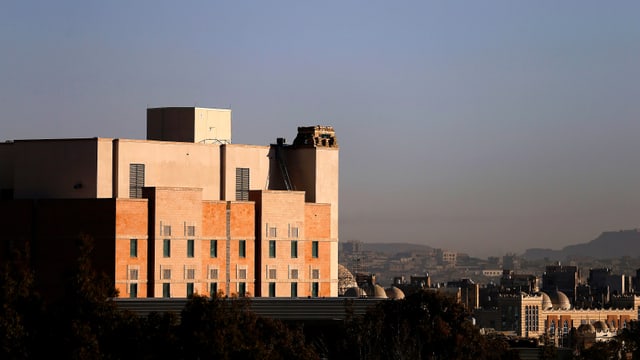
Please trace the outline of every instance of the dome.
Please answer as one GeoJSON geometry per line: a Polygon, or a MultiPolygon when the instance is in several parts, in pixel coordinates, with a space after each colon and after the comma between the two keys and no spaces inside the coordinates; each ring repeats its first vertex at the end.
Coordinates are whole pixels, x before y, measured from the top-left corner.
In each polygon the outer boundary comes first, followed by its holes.
{"type": "Polygon", "coordinates": [[[563,292],[556,290],[548,294],[551,301],[553,305],[553,309],[568,310],[572,309],[571,308],[571,302],[570,302],[568,297],[563,292]]]}
{"type": "Polygon", "coordinates": [[[577,331],[580,333],[595,333],[595,331],[596,331],[594,326],[588,323],[586,324],[582,324],[578,327],[577,331]]]}
{"type": "Polygon", "coordinates": [[[344,296],[347,297],[366,297],[367,295],[364,289],[357,287],[350,287],[344,292],[344,296]]]}
{"type": "Polygon", "coordinates": [[[376,284],[373,286],[373,290],[372,297],[377,298],[387,298],[387,295],[384,288],[381,286],[377,284],[376,284]]]}
{"type": "Polygon", "coordinates": [[[596,331],[600,332],[604,331],[608,331],[609,329],[608,325],[603,321],[601,320],[594,322],[593,327],[594,327],[596,331]]]}
{"type": "Polygon", "coordinates": [[[394,286],[390,286],[392,287],[385,289],[386,296],[390,299],[395,299],[399,300],[404,299],[405,296],[403,292],[398,288],[394,286]]]}
{"type": "Polygon", "coordinates": [[[545,310],[549,310],[553,308],[553,304],[548,294],[542,292],[542,309],[545,310]]]}
{"type": "Polygon", "coordinates": [[[356,284],[355,278],[352,274],[347,268],[340,264],[338,264],[338,295],[344,295],[346,291],[350,288],[357,287],[357,282],[356,284]]]}

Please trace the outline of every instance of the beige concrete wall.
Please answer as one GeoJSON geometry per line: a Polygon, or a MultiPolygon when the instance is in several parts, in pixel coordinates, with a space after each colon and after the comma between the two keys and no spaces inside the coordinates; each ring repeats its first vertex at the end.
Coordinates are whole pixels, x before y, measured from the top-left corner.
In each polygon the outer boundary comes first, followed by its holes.
{"type": "Polygon", "coordinates": [[[221,189],[221,198],[230,201],[235,201],[236,191],[235,185],[236,183],[236,168],[250,168],[250,190],[259,190],[266,189],[268,185],[270,164],[269,154],[270,146],[243,145],[235,144],[221,145],[223,172],[223,179],[224,185],[221,189]]]}
{"type": "Polygon", "coordinates": [[[206,200],[219,200],[220,188],[220,148],[216,145],[211,145],[175,142],[116,139],[114,143],[114,155],[117,165],[115,170],[117,179],[114,193],[117,198],[129,198],[129,165],[133,163],[140,163],[145,164],[145,186],[152,187],[183,187],[202,188],[202,197],[206,200]]]}
{"type": "Polygon", "coordinates": [[[225,109],[195,108],[194,142],[199,143],[211,143],[215,144],[222,143],[231,143],[232,139],[231,118],[231,110],[225,109]]]}
{"type": "Polygon", "coordinates": [[[113,139],[99,138],[97,142],[97,186],[96,190],[98,198],[111,198],[113,194],[113,139]]]}
{"type": "Polygon", "coordinates": [[[338,218],[339,210],[338,206],[339,196],[339,152],[337,148],[287,148],[285,153],[287,164],[291,178],[296,190],[306,192],[306,202],[321,203],[326,203],[331,204],[332,220],[331,236],[337,239],[339,234],[338,225],[338,218]]]}
{"type": "Polygon", "coordinates": [[[14,188],[14,143],[0,143],[0,189],[10,189],[14,188]]]}
{"type": "Polygon", "coordinates": [[[184,142],[194,142],[194,128],[195,124],[194,119],[195,108],[191,107],[167,107],[165,108],[153,108],[147,109],[147,140],[177,141],[184,142]]]}
{"type": "Polygon", "coordinates": [[[97,198],[97,176],[98,138],[89,139],[32,140],[14,141],[14,152],[15,166],[14,171],[15,198],[97,198]]]}

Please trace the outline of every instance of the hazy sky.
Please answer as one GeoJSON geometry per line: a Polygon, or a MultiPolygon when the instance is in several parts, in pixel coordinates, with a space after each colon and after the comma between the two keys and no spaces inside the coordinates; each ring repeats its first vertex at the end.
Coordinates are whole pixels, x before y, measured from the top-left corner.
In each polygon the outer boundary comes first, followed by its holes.
{"type": "Polygon", "coordinates": [[[145,138],[146,107],[177,106],[223,107],[233,109],[233,142],[266,145],[283,136],[292,142],[298,126],[334,125],[341,149],[340,183],[341,241],[420,243],[483,257],[539,247],[558,249],[566,245],[590,241],[604,231],[640,228],[640,1],[283,1],[6,1],[0,3],[0,139],[83,137],[145,138]]]}

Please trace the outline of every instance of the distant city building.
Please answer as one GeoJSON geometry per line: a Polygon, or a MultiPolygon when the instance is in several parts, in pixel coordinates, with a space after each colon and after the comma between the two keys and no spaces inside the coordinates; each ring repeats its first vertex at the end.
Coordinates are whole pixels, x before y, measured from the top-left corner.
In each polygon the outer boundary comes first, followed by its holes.
{"type": "Polygon", "coordinates": [[[327,126],[299,127],[292,145],[279,137],[274,144],[263,146],[232,143],[231,110],[190,107],[147,109],[147,140],[101,138],[20,140],[0,144],[0,219],[3,230],[0,234],[0,259],[7,259],[9,245],[21,247],[28,243],[40,286],[50,294],[60,294],[63,275],[72,264],[78,252],[77,239],[82,232],[94,238],[93,265],[106,274],[122,297],[187,297],[195,293],[269,297],[338,296],[338,145],[333,127],[327,126]]]}
{"type": "Polygon", "coordinates": [[[549,293],[556,291],[560,291],[571,299],[572,303],[575,302],[576,288],[579,282],[579,274],[577,266],[564,266],[560,264],[552,265],[546,266],[542,281],[543,284],[542,291],[549,293]]]}

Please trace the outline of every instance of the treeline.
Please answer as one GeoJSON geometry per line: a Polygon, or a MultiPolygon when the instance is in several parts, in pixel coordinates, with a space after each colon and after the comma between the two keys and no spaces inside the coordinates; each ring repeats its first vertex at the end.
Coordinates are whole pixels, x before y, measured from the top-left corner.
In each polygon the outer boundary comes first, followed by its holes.
{"type": "Polygon", "coordinates": [[[33,359],[52,358],[77,359],[374,359],[518,359],[504,339],[483,336],[469,320],[469,312],[451,299],[429,292],[413,294],[405,299],[384,301],[364,316],[349,316],[343,323],[287,323],[272,319],[259,317],[249,310],[249,298],[236,301],[198,296],[191,298],[179,316],[169,313],[153,313],[146,317],[140,317],[118,308],[112,298],[117,295],[109,279],[93,270],[90,259],[91,239],[84,237],[79,245],[81,251],[74,270],[69,275],[64,298],[51,303],[38,294],[34,275],[29,264],[28,251],[14,251],[10,261],[4,262],[1,269],[0,318],[0,359],[33,359]]]}

